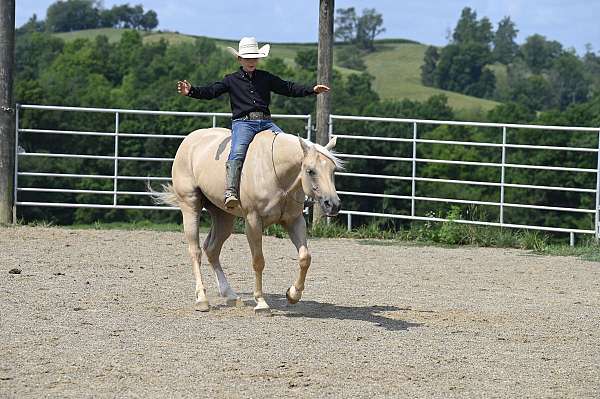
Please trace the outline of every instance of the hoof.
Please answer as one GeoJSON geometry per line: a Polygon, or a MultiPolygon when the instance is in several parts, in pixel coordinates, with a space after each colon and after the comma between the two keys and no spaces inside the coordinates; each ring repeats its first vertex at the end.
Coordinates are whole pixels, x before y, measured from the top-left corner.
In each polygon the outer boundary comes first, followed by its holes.
{"type": "Polygon", "coordinates": [[[243,307],[244,305],[242,300],[238,297],[233,297],[231,298],[227,298],[226,301],[226,305],[232,307],[243,307]]]}
{"type": "Polygon", "coordinates": [[[296,299],[292,298],[290,295],[291,286],[286,292],[286,297],[288,301],[288,303],[293,304],[295,304],[299,302],[300,298],[296,299]]]}
{"type": "Polygon", "coordinates": [[[207,312],[210,310],[210,306],[208,301],[204,302],[196,302],[195,306],[195,310],[198,311],[203,312],[207,312]]]}

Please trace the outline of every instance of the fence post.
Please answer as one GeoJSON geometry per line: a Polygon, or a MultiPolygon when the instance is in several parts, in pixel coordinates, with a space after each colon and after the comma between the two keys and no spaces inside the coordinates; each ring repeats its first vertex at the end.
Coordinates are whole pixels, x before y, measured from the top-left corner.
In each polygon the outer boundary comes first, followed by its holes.
{"type": "Polygon", "coordinates": [[[307,127],[306,126],[307,134],[307,140],[310,141],[311,141],[312,123],[312,115],[310,114],[308,114],[307,127]]]}
{"type": "Polygon", "coordinates": [[[411,216],[415,216],[416,212],[416,203],[415,199],[416,195],[416,180],[415,182],[416,174],[416,167],[417,145],[417,134],[418,136],[417,127],[417,123],[413,121],[413,135],[412,168],[411,191],[411,216]]]}
{"type": "Polygon", "coordinates": [[[575,245],[575,233],[573,232],[571,232],[569,233],[570,237],[570,241],[569,239],[570,245],[572,247],[576,246],[575,245]]]}
{"type": "Polygon", "coordinates": [[[15,106],[13,93],[15,69],[15,0],[0,0],[0,224],[14,223],[13,217],[14,201],[13,195],[15,191],[13,187],[14,159],[16,145],[13,141],[14,110],[15,106]]]}
{"type": "Polygon", "coordinates": [[[349,231],[349,233],[352,229],[352,216],[349,212],[347,215],[347,231],[349,231]]]}
{"type": "Polygon", "coordinates": [[[115,112],[115,130],[114,153],[114,171],[113,194],[113,206],[116,207],[117,205],[118,175],[118,164],[119,142],[119,112],[115,112]]]}
{"type": "Polygon", "coordinates": [[[501,227],[504,223],[504,213],[505,191],[505,175],[506,153],[507,135],[507,131],[506,126],[503,126],[502,131],[502,153],[501,170],[500,203],[500,213],[499,220],[501,227]]]}
{"type": "Polygon", "coordinates": [[[213,115],[212,120],[212,127],[215,128],[216,126],[216,115],[213,115]]]}

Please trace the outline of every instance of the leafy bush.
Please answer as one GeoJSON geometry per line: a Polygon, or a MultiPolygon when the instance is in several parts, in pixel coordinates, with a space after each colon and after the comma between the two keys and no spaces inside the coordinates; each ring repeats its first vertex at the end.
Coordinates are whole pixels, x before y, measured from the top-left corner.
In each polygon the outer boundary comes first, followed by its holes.
{"type": "Polygon", "coordinates": [[[458,245],[468,243],[468,238],[467,229],[466,225],[455,222],[461,219],[460,207],[453,206],[447,216],[448,220],[443,222],[440,227],[438,236],[441,243],[452,245],[458,245]]]}

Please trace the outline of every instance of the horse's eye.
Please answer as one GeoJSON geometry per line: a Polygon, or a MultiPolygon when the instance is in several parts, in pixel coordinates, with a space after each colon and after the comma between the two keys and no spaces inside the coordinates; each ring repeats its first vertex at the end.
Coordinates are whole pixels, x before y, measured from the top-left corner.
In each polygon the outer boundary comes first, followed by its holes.
{"type": "Polygon", "coordinates": [[[307,169],[306,172],[308,175],[313,176],[315,175],[315,173],[313,169],[307,169]]]}

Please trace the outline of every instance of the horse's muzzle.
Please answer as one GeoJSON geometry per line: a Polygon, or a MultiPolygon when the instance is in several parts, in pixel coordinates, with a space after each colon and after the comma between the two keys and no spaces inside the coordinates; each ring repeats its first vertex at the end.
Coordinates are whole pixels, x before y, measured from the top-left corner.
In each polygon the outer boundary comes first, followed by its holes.
{"type": "Polygon", "coordinates": [[[335,216],[338,214],[341,207],[341,202],[338,196],[334,198],[330,197],[322,197],[319,202],[323,213],[327,216],[335,216]]]}

